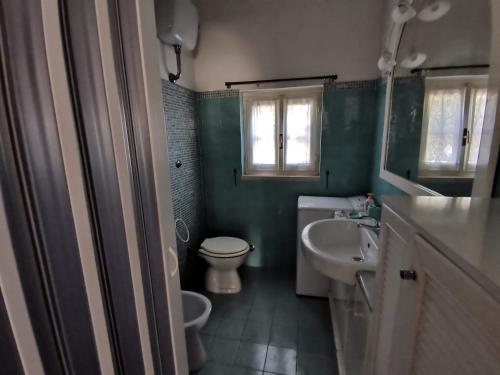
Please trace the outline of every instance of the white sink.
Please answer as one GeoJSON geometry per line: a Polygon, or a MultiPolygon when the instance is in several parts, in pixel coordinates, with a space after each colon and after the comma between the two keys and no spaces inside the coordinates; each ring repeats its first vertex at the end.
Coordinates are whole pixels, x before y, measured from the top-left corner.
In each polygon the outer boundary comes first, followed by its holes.
{"type": "Polygon", "coordinates": [[[333,279],[352,285],[356,282],[356,272],[364,270],[375,271],[378,253],[378,240],[376,235],[372,230],[365,228],[359,228],[356,221],[344,220],[327,219],[313,222],[306,226],[303,231],[301,236],[302,240],[302,251],[313,267],[326,276],[333,279]]]}

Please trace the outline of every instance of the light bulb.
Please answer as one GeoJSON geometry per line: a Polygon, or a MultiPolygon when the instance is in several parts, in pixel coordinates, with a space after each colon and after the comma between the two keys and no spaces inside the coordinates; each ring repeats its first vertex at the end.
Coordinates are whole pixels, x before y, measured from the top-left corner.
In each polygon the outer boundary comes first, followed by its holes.
{"type": "Polygon", "coordinates": [[[416,13],[415,9],[414,9],[411,5],[404,1],[400,1],[397,6],[392,12],[391,16],[394,22],[400,24],[407,22],[414,17],[415,17],[416,13]]]}
{"type": "Polygon", "coordinates": [[[415,52],[401,61],[400,65],[405,68],[408,69],[412,69],[417,67],[423,64],[427,58],[427,56],[425,53],[415,52]]]}
{"type": "Polygon", "coordinates": [[[435,21],[441,18],[448,13],[451,8],[451,3],[447,0],[439,0],[433,2],[429,5],[425,7],[420,11],[418,15],[418,19],[425,22],[430,22],[435,21]]]}

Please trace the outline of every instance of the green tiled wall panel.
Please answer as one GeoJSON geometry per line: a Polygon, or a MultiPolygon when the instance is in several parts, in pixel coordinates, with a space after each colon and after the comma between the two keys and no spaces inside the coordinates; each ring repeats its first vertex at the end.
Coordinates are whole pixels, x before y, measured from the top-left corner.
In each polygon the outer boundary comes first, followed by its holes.
{"type": "Polygon", "coordinates": [[[208,236],[235,235],[246,239],[256,247],[256,251],[251,254],[247,262],[251,266],[294,268],[296,252],[296,208],[298,195],[349,196],[370,192],[374,136],[376,124],[378,88],[356,88],[339,90],[325,89],[321,161],[321,179],[315,181],[242,180],[240,101],[239,96],[198,98],[202,160],[208,236]],[[327,189],[325,172],[330,169],[329,187],[327,189]],[[234,183],[233,169],[237,169],[237,184],[234,183]]]}
{"type": "Polygon", "coordinates": [[[371,189],[378,201],[382,203],[384,195],[405,195],[405,193],[396,187],[389,183],[379,177],[381,158],[383,139],[385,108],[386,86],[386,82],[381,83],[378,88],[376,104],[376,127],[374,141],[371,183],[371,189]]]}

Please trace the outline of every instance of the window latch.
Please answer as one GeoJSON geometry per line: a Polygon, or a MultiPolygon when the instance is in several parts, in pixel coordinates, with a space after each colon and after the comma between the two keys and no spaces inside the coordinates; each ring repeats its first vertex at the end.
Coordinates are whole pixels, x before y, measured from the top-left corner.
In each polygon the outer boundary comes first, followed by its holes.
{"type": "Polygon", "coordinates": [[[466,128],[464,128],[463,131],[462,142],[462,146],[465,146],[470,143],[470,133],[468,129],[466,128]]]}
{"type": "Polygon", "coordinates": [[[279,134],[279,149],[282,150],[283,148],[283,134],[279,134]]]}

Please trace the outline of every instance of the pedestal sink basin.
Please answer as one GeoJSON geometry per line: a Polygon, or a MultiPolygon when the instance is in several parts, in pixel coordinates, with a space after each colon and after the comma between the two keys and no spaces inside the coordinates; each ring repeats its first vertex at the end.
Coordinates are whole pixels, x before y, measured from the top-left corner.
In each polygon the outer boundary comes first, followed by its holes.
{"type": "Polygon", "coordinates": [[[335,280],[352,285],[356,283],[356,273],[363,270],[368,271],[375,271],[378,253],[378,240],[376,234],[371,230],[367,228],[359,228],[357,221],[345,220],[327,219],[313,222],[306,226],[303,231],[301,236],[302,242],[302,251],[313,267],[326,276],[335,280]]]}

